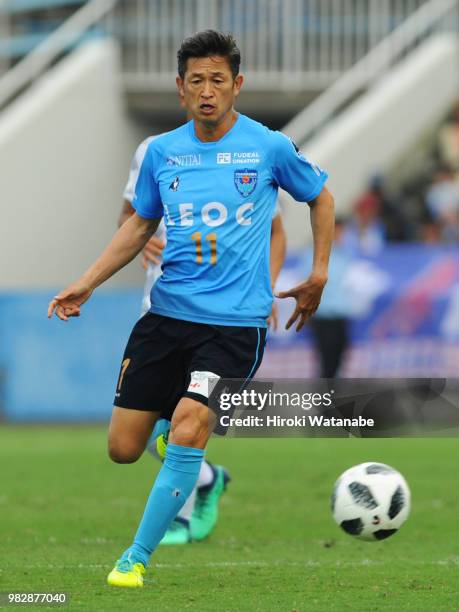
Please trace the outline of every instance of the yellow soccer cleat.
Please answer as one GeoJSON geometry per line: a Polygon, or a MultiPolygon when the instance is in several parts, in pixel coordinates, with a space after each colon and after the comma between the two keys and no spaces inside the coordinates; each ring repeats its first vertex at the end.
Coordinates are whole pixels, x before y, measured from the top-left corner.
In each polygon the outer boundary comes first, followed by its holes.
{"type": "Polygon", "coordinates": [[[169,430],[164,433],[160,435],[156,438],[156,451],[161,461],[164,461],[166,453],[167,446],[168,440],[169,430]]]}
{"type": "Polygon", "coordinates": [[[139,562],[135,563],[128,557],[127,558],[121,559],[117,561],[113,570],[108,574],[107,581],[108,585],[112,586],[132,588],[143,587],[144,580],[142,579],[145,572],[145,568],[143,564],[139,562]]]}

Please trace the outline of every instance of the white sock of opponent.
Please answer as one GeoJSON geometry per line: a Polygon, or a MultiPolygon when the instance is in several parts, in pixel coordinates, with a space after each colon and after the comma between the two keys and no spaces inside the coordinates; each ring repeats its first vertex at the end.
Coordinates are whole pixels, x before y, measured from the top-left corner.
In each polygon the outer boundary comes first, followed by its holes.
{"type": "Polygon", "coordinates": [[[197,487],[195,487],[187,499],[185,503],[182,508],[178,511],[177,517],[189,522],[191,519],[195,504],[197,491],[197,487]]]}
{"type": "Polygon", "coordinates": [[[197,488],[203,487],[212,484],[214,477],[214,472],[210,464],[205,460],[204,460],[201,465],[200,473],[199,474],[197,484],[197,488]]]}
{"type": "Polygon", "coordinates": [[[201,487],[211,485],[214,479],[214,472],[211,466],[207,461],[202,461],[201,467],[196,487],[195,487],[182,508],[178,513],[177,517],[190,521],[193,512],[196,499],[197,489],[201,487]]]}

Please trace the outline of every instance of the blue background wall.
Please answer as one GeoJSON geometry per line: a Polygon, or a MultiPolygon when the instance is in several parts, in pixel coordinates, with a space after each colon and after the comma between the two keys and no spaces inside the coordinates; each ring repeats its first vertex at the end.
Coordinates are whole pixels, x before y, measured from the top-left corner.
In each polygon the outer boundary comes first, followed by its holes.
{"type": "Polygon", "coordinates": [[[76,421],[105,420],[110,416],[117,379],[123,351],[131,329],[139,315],[141,289],[98,291],[83,308],[83,315],[64,323],[55,318],[48,320],[46,314],[48,302],[54,294],[52,290],[44,292],[10,293],[0,293],[0,414],[10,420],[19,421],[76,421]]]}

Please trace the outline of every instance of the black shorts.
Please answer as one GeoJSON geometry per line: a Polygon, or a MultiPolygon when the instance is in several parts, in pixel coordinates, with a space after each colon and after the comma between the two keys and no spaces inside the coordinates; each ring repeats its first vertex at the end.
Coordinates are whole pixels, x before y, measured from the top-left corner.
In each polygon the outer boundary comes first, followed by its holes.
{"type": "Polygon", "coordinates": [[[114,401],[115,406],[131,409],[160,412],[162,418],[171,419],[174,410],[181,397],[189,397],[208,405],[208,381],[212,374],[223,379],[241,379],[249,381],[254,375],[262,360],[266,338],[266,328],[240,327],[204,324],[175,319],[147,312],[135,325],[127,344],[123,358],[114,401]]]}

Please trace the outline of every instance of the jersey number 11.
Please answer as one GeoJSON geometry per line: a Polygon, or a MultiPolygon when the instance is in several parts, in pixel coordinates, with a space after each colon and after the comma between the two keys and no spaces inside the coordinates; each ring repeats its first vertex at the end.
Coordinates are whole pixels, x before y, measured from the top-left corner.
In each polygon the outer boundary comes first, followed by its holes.
{"type": "MultiPolygon", "coordinates": [[[[210,243],[210,264],[215,265],[217,262],[217,233],[210,233],[205,237],[205,241],[210,243]]],[[[195,232],[190,238],[195,242],[196,250],[196,264],[203,264],[202,241],[202,232],[195,232]]]]}

